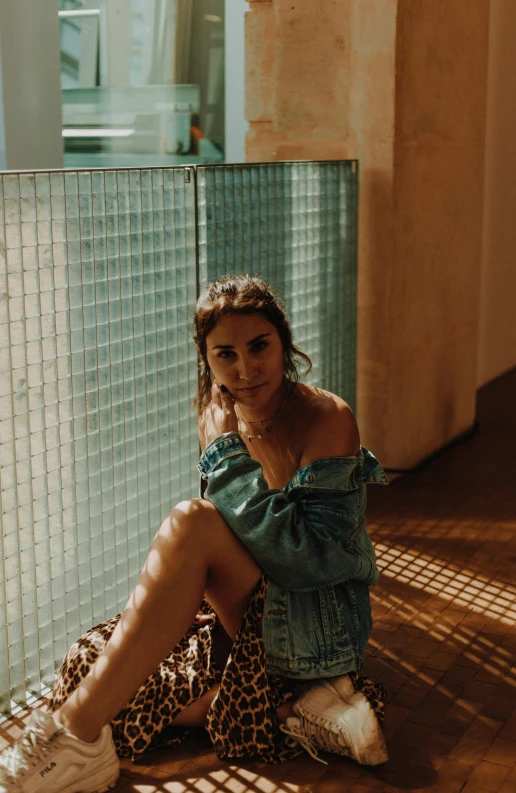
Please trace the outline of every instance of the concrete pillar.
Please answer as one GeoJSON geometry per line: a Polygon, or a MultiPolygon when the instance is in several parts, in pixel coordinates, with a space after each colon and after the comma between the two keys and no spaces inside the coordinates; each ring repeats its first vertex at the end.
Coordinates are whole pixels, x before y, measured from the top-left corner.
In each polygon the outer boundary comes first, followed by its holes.
{"type": "Polygon", "coordinates": [[[244,33],[245,15],[247,7],[245,0],[226,0],[224,17],[225,27],[224,49],[225,57],[225,163],[242,163],[245,158],[245,142],[247,127],[244,110],[245,94],[245,78],[243,66],[245,56],[244,33]]]}
{"type": "Polygon", "coordinates": [[[480,341],[478,375],[478,386],[483,385],[516,365],[516,269],[514,265],[516,246],[516,190],[516,106],[513,99],[516,94],[516,53],[512,44],[516,27],[516,5],[513,0],[491,0],[491,7],[486,148],[484,232],[484,246],[480,320],[480,341]]]}
{"type": "Polygon", "coordinates": [[[12,170],[59,168],[63,166],[63,157],[58,6],[58,0],[0,0],[0,73],[2,81],[0,116],[0,139],[5,146],[0,168],[12,170]]]}
{"type": "Polygon", "coordinates": [[[475,413],[487,70],[490,0],[293,0],[251,0],[246,20],[247,74],[248,161],[354,158],[360,159],[358,342],[358,416],[364,444],[371,447],[387,467],[407,470],[472,426],[475,413]]]}

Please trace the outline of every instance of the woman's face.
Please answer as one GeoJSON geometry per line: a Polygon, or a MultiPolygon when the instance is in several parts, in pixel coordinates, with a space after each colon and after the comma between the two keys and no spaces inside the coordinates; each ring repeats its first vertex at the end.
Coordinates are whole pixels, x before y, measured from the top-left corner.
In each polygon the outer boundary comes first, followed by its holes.
{"type": "Polygon", "coordinates": [[[223,316],[206,338],[207,361],[217,384],[226,386],[235,400],[250,407],[260,408],[277,392],[283,381],[284,362],[282,344],[276,327],[261,313],[243,315],[234,313],[223,316]]]}

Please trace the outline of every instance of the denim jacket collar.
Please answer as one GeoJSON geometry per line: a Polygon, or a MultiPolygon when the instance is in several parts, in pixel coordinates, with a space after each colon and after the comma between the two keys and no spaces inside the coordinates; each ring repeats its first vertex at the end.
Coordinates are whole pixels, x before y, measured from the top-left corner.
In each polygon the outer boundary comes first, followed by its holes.
{"type": "MultiPolygon", "coordinates": [[[[283,492],[287,494],[296,489],[303,488],[327,488],[339,490],[353,490],[361,483],[372,483],[387,484],[383,468],[371,452],[362,445],[357,456],[345,457],[334,456],[320,459],[309,463],[298,470],[284,488],[283,492]]],[[[230,432],[222,435],[210,442],[203,451],[198,468],[202,478],[207,479],[209,471],[215,469],[219,463],[230,457],[244,453],[248,455],[248,450],[239,434],[235,432],[230,432]]]]}
{"type": "Polygon", "coordinates": [[[388,484],[383,469],[372,453],[362,446],[357,456],[345,457],[327,457],[309,463],[298,470],[287,485],[283,489],[287,494],[296,489],[307,487],[311,489],[318,488],[327,488],[339,490],[354,490],[360,482],[371,483],[388,484]]]}

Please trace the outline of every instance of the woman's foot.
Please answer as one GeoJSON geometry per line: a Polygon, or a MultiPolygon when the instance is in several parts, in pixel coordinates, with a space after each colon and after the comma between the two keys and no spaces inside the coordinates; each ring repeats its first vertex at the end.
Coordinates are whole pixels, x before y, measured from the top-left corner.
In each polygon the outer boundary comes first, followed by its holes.
{"type": "Polygon", "coordinates": [[[51,715],[40,710],[34,710],[23,732],[15,744],[0,754],[0,793],[79,793],[103,793],[115,785],[119,775],[119,763],[115,750],[109,725],[102,728],[100,736],[92,744],[81,741],[56,722],[51,715]]]}

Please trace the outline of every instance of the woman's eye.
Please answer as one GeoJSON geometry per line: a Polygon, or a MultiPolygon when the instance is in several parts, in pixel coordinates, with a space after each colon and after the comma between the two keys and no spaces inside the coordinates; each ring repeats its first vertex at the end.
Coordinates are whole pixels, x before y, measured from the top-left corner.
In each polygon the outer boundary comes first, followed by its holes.
{"type": "MultiPolygon", "coordinates": [[[[263,341],[257,342],[249,348],[251,353],[259,353],[265,349],[269,346],[269,342],[263,341]]],[[[222,350],[216,355],[220,359],[230,359],[235,357],[235,350],[222,350]]]]}

